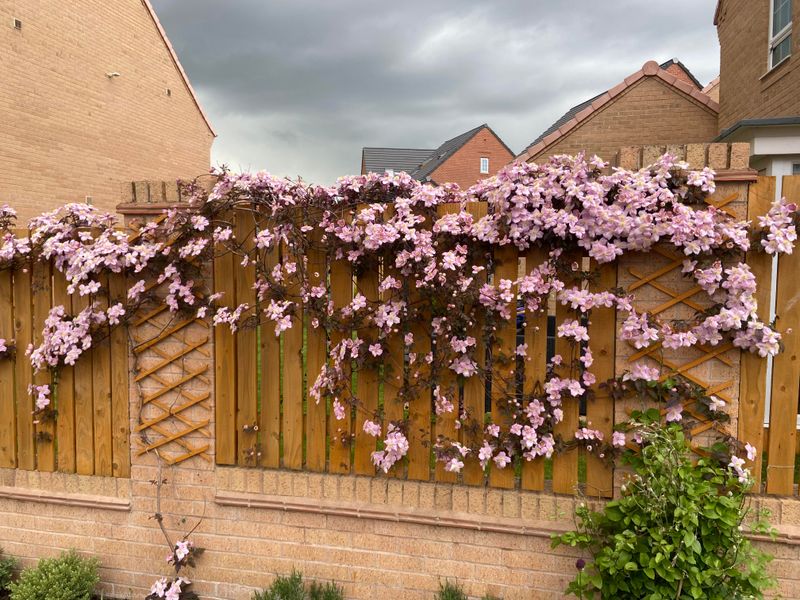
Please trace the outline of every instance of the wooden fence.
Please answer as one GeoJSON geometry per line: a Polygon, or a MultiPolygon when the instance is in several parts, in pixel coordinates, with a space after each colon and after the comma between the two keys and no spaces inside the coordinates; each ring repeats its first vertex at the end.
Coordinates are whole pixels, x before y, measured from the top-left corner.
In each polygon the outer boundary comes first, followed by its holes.
{"type": "MultiPolygon", "coordinates": [[[[61,369],[55,382],[49,371],[34,373],[26,353],[27,345],[40,343],[45,320],[51,308],[60,305],[69,310],[79,311],[86,306],[87,298],[67,293],[67,284],[62,274],[45,264],[36,263],[16,270],[0,270],[0,338],[14,341],[16,349],[14,360],[0,360],[0,467],[8,467],[126,477],[130,474],[128,384],[128,342],[126,329],[119,327],[110,329],[109,335],[78,360],[74,366],[61,369]],[[27,391],[30,384],[50,384],[52,402],[58,418],[41,418],[34,414],[34,400],[27,391]]],[[[127,290],[122,276],[109,279],[111,302],[124,300],[127,290]]],[[[26,230],[17,235],[28,235],[26,230]]]]}
{"type": "MultiPolygon", "coordinates": [[[[323,331],[309,327],[307,316],[303,327],[296,326],[275,338],[273,323],[232,334],[226,327],[215,328],[216,463],[369,475],[376,473],[369,456],[376,450],[376,439],[360,431],[364,418],[335,420],[329,406],[309,400],[307,391],[327,357],[327,349],[340,340],[327,340],[323,331]]],[[[774,362],[772,382],[766,382],[767,360],[748,354],[739,362],[739,351],[732,347],[702,349],[701,355],[675,364],[676,370],[696,381],[703,381],[693,370],[703,367],[713,374],[715,359],[727,368],[734,364],[736,373],[711,390],[730,400],[729,409],[733,411],[731,432],[758,448],[760,456],[765,455],[766,491],[778,494],[795,494],[795,443],[800,375],[800,335],[785,335],[786,350],[774,362]],[[764,429],[766,389],[771,389],[770,428],[764,429]]],[[[454,415],[435,418],[429,402],[410,402],[408,463],[389,475],[423,481],[430,480],[533,490],[550,489],[558,493],[573,493],[581,486],[591,495],[610,496],[613,492],[613,472],[603,460],[577,450],[522,464],[519,469],[491,470],[487,478],[475,459],[468,460],[461,475],[450,474],[432,460],[432,446],[438,434],[455,436],[454,415]]],[[[496,334],[492,351],[513,354],[520,335],[528,345],[529,360],[524,363],[523,389],[527,393],[544,380],[547,358],[547,315],[526,315],[524,332],[509,325],[496,334]]],[[[589,335],[595,360],[592,370],[600,381],[621,374],[631,363],[647,355],[621,352],[616,339],[617,319],[614,309],[593,310],[589,335]]],[[[336,307],[347,305],[356,289],[369,300],[378,300],[378,273],[363,273],[354,278],[346,261],[327,262],[323,254],[309,257],[309,272],[320,272],[320,281],[329,281],[329,293],[336,307]]],[[[722,183],[709,203],[740,217],[752,219],[766,212],[774,198],[775,178],[761,177],[756,183],[722,183]]],[[[610,440],[612,428],[621,411],[607,394],[597,387],[596,398],[583,406],[575,401],[564,405],[564,419],[555,432],[569,438],[583,415],[610,440]]],[[[385,423],[402,418],[404,408],[396,400],[397,385],[374,371],[359,371],[352,381],[366,409],[382,409],[385,423]]],[[[796,303],[795,280],[800,269],[800,251],[780,259],[777,284],[778,329],[800,331],[800,303],[796,303]]],[[[214,266],[215,289],[230,307],[245,302],[255,307],[254,272],[234,268],[233,255],[218,258],[214,266]]],[[[649,273],[637,273],[637,281],[626,285],[632,290],[646,284],[662,298],[655,303],[664,310],[676,306],[697,310],[703,308],[691,299],[698,290],[676,291],[660,283],[657,277],[674,271],[676,258],[662,255],[649,273]]],[[[528,272],[545,258],[541,249],[519,254],[513,249],[496,250],[492,261],[495,277],[515,279],[521,270],[528,272]]],[[[482,382],[469,380],[460,392],[463,405],[477,415],[490,410],[494,419],[503,419],[495,398],[485,398],[482,382]]],[[[772,258],[756,253],[747,260],[759,280],[761,316],[769,318],[772,258]]],[[[602,267],[596,289],[610,289],[631,279],[631,269],[622,262],[602,267]]],[[[800,177],[784,177],[783,195],[800,200],[800,177]]],[[[401,344],[385,353],[386,364],[403,365],[404,351],[401,344]]],[[[414,352],[428,352],[424,335],[415,336],[414,352]]],[[[567,315],[560,306],[553,315],[558,323],[567,315]]],[[[557,339],[555,352],[562,354],[569,350],[557,339]]],[[[249,230],[243,222],[239,224],[240,234],[249,230]]],[[[698,433],[712,427],[701,422],[698,433]]],[[[752,469],[760,480],[761,468],[752,469]]],[[[277,251],[269,260],[278,262],[277,251]]],[[[494,374],[501,380],[506,373],[494,374]]]]}

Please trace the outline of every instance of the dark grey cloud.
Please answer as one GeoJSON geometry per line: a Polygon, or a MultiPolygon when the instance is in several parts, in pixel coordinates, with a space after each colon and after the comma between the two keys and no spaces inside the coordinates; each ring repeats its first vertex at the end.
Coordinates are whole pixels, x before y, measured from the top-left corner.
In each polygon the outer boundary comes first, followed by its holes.
{"type": "Polygon", "coordinates": [[[362,145],[429,147],[487,121],[514,151],[520,151],[569,107],[618,83],[648,60],[664,61],[677,56],[703,84],[718,74],[719,50],[712,22],[715,0],[401,0],[392,3],[364,0],[152,0],[156,10],[219,136],[214,145],[214,161],[239,169],[265,169],[279,175],[299,176],[314,182],[331,183],[336,176],[359,171],[362,145]]]}

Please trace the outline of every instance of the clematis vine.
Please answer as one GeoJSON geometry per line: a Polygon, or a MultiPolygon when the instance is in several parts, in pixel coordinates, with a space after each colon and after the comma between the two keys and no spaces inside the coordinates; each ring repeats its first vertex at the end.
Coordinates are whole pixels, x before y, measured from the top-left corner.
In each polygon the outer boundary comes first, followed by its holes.
{"type": "MultiPolygon", "coordinates": [[[[798,206],[781,200],[754,224],[739,220],[703,201],[715,188],[713,170],[692,171],[668,154],[642,170],[611,169],[597,157],[556,156],[544,163],[514,163],[468,189],[419,183],[406,174],[348,176],[327,187],[255,173],[219,172],[212,190],[190,185],[187,210],[169,210],[159,222],[140,224],[133,236],[121,231],[113,217],[87,205],[71,204],[30,221],[28,236],[16,237],[14,211],[0,206],[0,268],[25,268],[35,261],[48,261],[66,278],[67,290],[86,300],[78,310],[55,306],[45,321],[40,343],[25,350],[36,371],[72,365],[113,327],[123,324],[160,288],[171,313],[203,317],[232,331],[269,322],[277,337],[296,327],[320,329],[330,341],[329,360],[317,373],[308,373],[309,401],[329,403],[337,421],[356,413],[359,428],[380,440],[372,458],[377,470],[388,471],[408,454],[413,403],[424,402],[437,417],[455,419],[457,436],[438,435],[432,450],[448,471],[459,472],[470,459],[487,468],[503,468],[577,446],[608,455],[636,438],[618,430],[609,441],[587,422],[570,434],[555,433],[567,407],[592,398],[601,384],[616,393],[649,391],[666,407],[665,419],[680,421],[687,392],[718,419],[724,416],[724,402],[672,380],[663,366],[638,364],[616,381],[601,382],[593,371],[591,315],[595,309],[613,309],[621,316],[620,338],[643,350],[657,344],[668,350],[732,343],[743,350],[771,357],[781,350],[781,334],[757,317],[756,282],[743,257],[756,246],[769,254],[790,253],[797,238],[798,206]],[[634,297],[617,289],[597,290],[587,284],[598,267],[628,254],[652,251],[659,244],[684,258],[684,273],[707,294],[711,306],[691,319],[678,322],[634,309],[634,297]],[[549,363],[543,382],[521,392],[530,350],[527,341],[506,347],[502,342],[516,337],[518,315],[543,315],[553,300],[565,315],[555,329],[564,350],[549,363]],[[207,265],[224,254],[234,254],[233,268],[254,271],[254,302],[238,304],[208,286],[207,265]],[[379,371],[404,415],[392,418],[366,406],[352,377],[365,370],[379,371]],[[503,415],[485,427],[483,411],[471,412],[458,390],[475,384],[488,391],[503,415]],[[355,276],[360,288],[343,301],[329,291],[325,264],[355,276]],[[508,248],[540,257],[519,274],[516,263],[497,276],[508,248]],[[126,276],[131,285],[120,294],[104,284],[109,276],[126,276]],[[376,274],[368,289],[360,286],[365,274],[376,274]],[[591,257],[588,269],[575,257],[591,257]]],[[[0,339],[0,361],[8,357],[10,344],[0,339]]]]}

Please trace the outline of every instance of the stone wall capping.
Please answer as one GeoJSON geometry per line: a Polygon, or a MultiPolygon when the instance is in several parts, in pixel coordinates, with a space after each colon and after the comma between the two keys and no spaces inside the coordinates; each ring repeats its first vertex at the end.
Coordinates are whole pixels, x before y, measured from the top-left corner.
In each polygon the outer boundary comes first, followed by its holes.
{"type": "Polygon", "coordinates": [[[214,500],[217,505],[242,508],[276,510],[288,512],[295,512],[423,525],[465,529],[484,532],[523,535],[549,538],[554,534],[562,533],[570,529],[570,523],[565,521],[530,520],[515,518],[491,516],[487,518],[471,513],[433,509],[427,509],[396,507],[388,505],[281,496],[224,491],[217,491],[214,500]]]}
{"type": "Polygon", "coordinates": [[[23,488],[3,485],[0,489],[0,498],[15,500],[25,502],[33,502],[57,505],[91,508],[126,512],[131,510],[131,498],[124,498],[54,491],[48,490],[23,488]]]}

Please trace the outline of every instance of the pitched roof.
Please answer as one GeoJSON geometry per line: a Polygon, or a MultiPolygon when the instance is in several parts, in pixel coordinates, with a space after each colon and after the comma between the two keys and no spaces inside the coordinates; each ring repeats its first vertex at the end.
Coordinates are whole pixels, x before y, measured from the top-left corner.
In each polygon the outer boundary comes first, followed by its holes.
{"type": "Polygon", "coordinates": [[[483,129],[487,129],[505,148],[512,157],[514,154],[497,134],[485,123],[484,123],[445,142],[430,155],[414,172],[410,173],[412,177],[420,181],[430,181],[430,177],[437,169],[483,129]]]}
{"type": "Polygon", "coordinates": [[[675,66],[682,70],[684,74],[688,77],[688,79],[696,85],[698,89],[702,89],[703,85],[699,82],[693,74],[678,58],[673,58],[661,64],[658,66],[662,69],[669,71],[671,67],[675,66]]]}
{"type": "Polygon", "coordinates": [[[200,103],[186,73],[185,72],[175,51],[164,30],[150,1],[151,0],[143,0],[143,3],[147,10],[169,53],[171,58],[183,81],[192,99],[211,133],[216,137],[216,133],[200,103]]]}
{"type": "Polygon", "coordinates": [[[472,129],[446,141],[435,150],[420,164],[414,172],[410,173],[412,177],[420,181],[424,180],[428,177],[442,164],[482,129],[489,126],[483,123],[477,127],[472,129]]]}
{"type": "Polygon", "coordinates": [[[362,148],[362,170],[366,173],[371,172],[382,173],[390,169],[394,171],[405,171],[418,181],[430,181],[430,175],[475,136],[479,132],[486,129],[494,135],[512,156],[515,155],[502,140],[488,125],[484,123],[445,142],[436,149],[412,149],[390,148],[366,147],[362,148]]]}
{"type": "MultiPolygon", "coordinates": [[[[701,91],[698,86],[688,83],[682,79],[668,72],[660,65],[654,61],[647,61],[641,69],[626,78],[619,84],[607,91],[600,94],[573,107],[541,134],[516,158],[520,160],[527,160],[536,155],[559,139],[578,125],[590,117],[602,107],[613,100],[644,77],[657,77],[667,84],[677,89],[717,113],[720,105],[701,91]]],[[[668,66],[680,63],[673,60],[663,64],[668,66]]],[[[684,70],[689,73],[687,69],[681,65],[684,70]]]]}
{"type": "Polygon", "coordinates": [[[433,149],[411,149],[395,148],[363,147],[362,152],[362,165],[364,173],[383,173],[388,170],[397,171],[403,171],[410,173],[419,167],[434,151],[433,149]]]}

